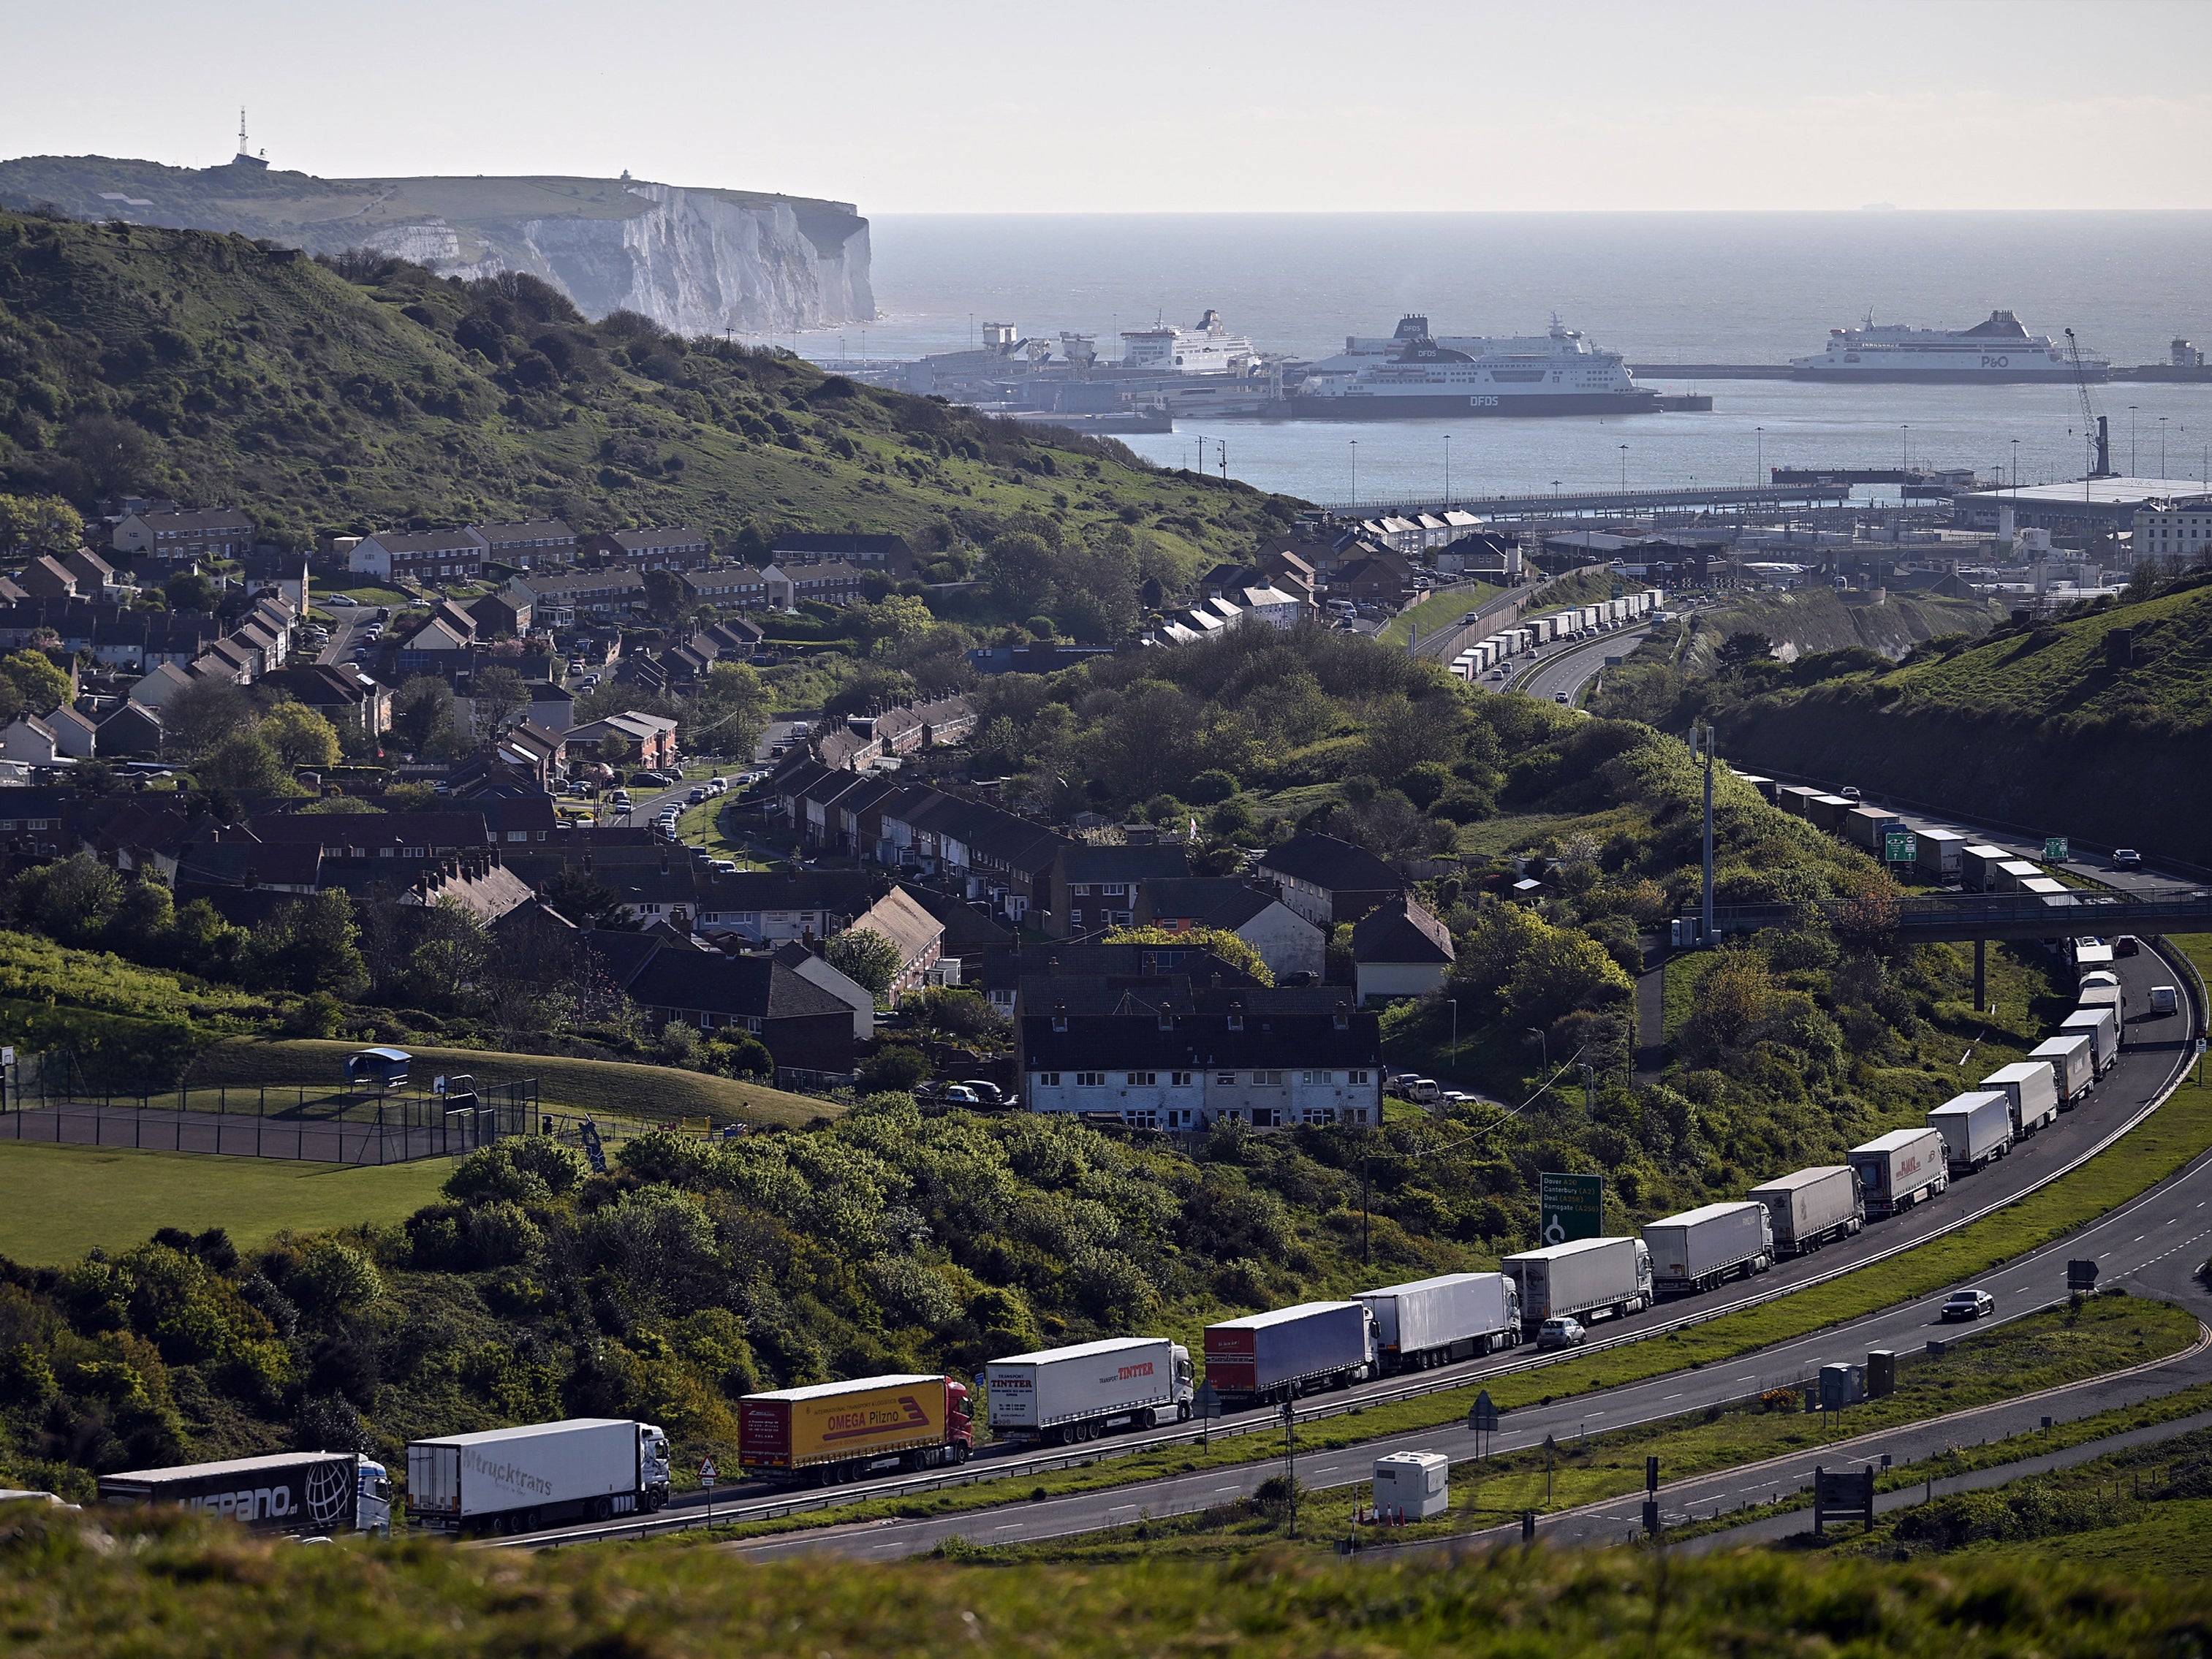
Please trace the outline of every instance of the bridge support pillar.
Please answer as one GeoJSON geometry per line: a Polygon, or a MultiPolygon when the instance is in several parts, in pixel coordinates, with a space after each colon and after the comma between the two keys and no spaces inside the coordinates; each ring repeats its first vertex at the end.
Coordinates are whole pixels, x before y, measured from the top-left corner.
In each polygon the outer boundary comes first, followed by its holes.
{"type": "Polygon", "coordinates": [[[1974,1004],[1978,1014],[1987,1008],[1986,983],[1985,940],[1978,938],[1974,942],[1974,1004]]]}

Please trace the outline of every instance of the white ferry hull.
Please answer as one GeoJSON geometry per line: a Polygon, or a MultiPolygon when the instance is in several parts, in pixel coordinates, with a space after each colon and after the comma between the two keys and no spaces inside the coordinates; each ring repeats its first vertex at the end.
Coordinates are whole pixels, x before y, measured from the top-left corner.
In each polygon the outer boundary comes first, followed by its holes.
{"type": "Polygon", "coordinates": [[[1290,396],[1262,410],[1265,419],[1370,421],[1411,419],[1516,418],[1616,414],[1655,413],[1661,410],[1661,393],[1639,389],[1632,391],[1528,394],[1481,393],[1429,393],[1392,395],[1352,393],[1328,396],[1290,396]]]}
{"type": "MultiPolygon", "coordinates": [[[[2064,362],[2054,364],[2043,360],[2007,362],[2000,353],[1997,360],[1984,366],[1968,367],[1954,364],[1931,364],[1925,367],[1899,363],[1832,364],[1821,358],[1792,362],[1789,378],[1796,380],[1887,384],[2012,384],[2034,382],[2071,382],[2073,368],[2064,362]]],[[[2104,382],[2110,377],[2106,364],[2083,362],[2082,377],[2091,382],[2104,382]]]]}

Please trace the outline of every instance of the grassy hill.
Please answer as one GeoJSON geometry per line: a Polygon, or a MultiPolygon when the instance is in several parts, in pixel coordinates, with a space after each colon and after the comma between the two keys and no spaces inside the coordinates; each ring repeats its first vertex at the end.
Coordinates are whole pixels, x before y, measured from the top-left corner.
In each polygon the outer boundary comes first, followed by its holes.
{"type": "Polygon", "coordinates": [[[1858,1561],[1793,1561],[1753,1554],[1656,1560],[1638,1552],[1505,1552],[1475,1565],[1437,1552],[1409,1552],[1391,1561],[1334,1561],[1287,1550],[1221,1565],[1148,1561],[1120,1569],[927,1562],[873,1567],[827,1555],[732,1566],[721,1552],[675,1546],[520,1553],[420,1546],[298,1548],[210,1520],[27,1510],[13,1515],[0,1574],[0,1616],[26,1652],[104,1656],[161,1651],[181,1656],[264,1650],[278,1629],[287,1647],[333,1656],[414,1651],[635,1656],[725,1652],[909,1656],[1009,1652],[1066,1656],[1197,1651],[1264,1656],[1368,1654],[1595,1656],[1747,1653],[1884,1656],[2179,1655],[2200,1652],[2212,1594],[2202,1576],[2137,1580],[2025,1560],[1946,1560],[1941,1568],[1858,1561]]]}
{"type": "Polygon", "coordinates": [[[582,530],[687,520],[722,541],[793,527],[902,532],[927,547],[984,541],[1016,514],[1042,515],[1071,538],[1132,526],[1170,569],[1241,551],[1292,517],[1291,504],[1237,483],[1155,471],[1113,442],[1018,428],[933,401],[863,387],[789,357],[715,340],[685,340],[622,313],[592,325],[550,287],[524,276],[464,283],[399,261],[360,260],[340,270],[297,252],[232,235],[0,214],[0,491],[55,490],[82,501],[122,488],[247,508],[267,533],[301,544],[316,532],[559,514],[582,530]]]}

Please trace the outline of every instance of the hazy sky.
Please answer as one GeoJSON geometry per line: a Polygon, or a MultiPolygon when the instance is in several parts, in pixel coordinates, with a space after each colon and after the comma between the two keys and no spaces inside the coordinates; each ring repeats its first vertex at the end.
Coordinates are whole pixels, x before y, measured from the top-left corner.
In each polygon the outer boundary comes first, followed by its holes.
{"type": "Polygon", "coordinates": [[[1267,0],[1267,3],[749,3],[746,0],[343,2],[0,0],[0,36],[12,65],[0,107],[0,155],[106,153],[201,167],[228,159],[240,102],[272,163],[327,175],[571,172],[854,199],[866,211],[1853,209],[1878,201],[1904,207],[2212,207],[2212,86],[2200,72],[2212,40],[2212,7],[2192,0],[1914,0],[1913,3],[1564,3],[1344,4],[1341,0],[1267,0]]]}

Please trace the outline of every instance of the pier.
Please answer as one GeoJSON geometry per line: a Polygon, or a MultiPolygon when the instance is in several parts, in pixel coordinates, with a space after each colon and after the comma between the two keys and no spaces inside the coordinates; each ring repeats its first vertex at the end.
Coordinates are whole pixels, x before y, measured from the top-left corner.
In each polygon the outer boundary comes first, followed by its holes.
{"type": "Polygon", "coordinates": [[[1490,520],[1544,519],[1593,515],[1624,517],[1705,508],[1781,508],[1844,505],[1850,500],[1850,486],[1823,476],[1802,481],[1778,482],[1774,486],[1705,486],[1674,489],[1545,493],[1511,495],[1456,496],[1448,501],[1329,501],[1318,503],[1340,515],[1357,517],[1466,511],[1490,520]]]}

